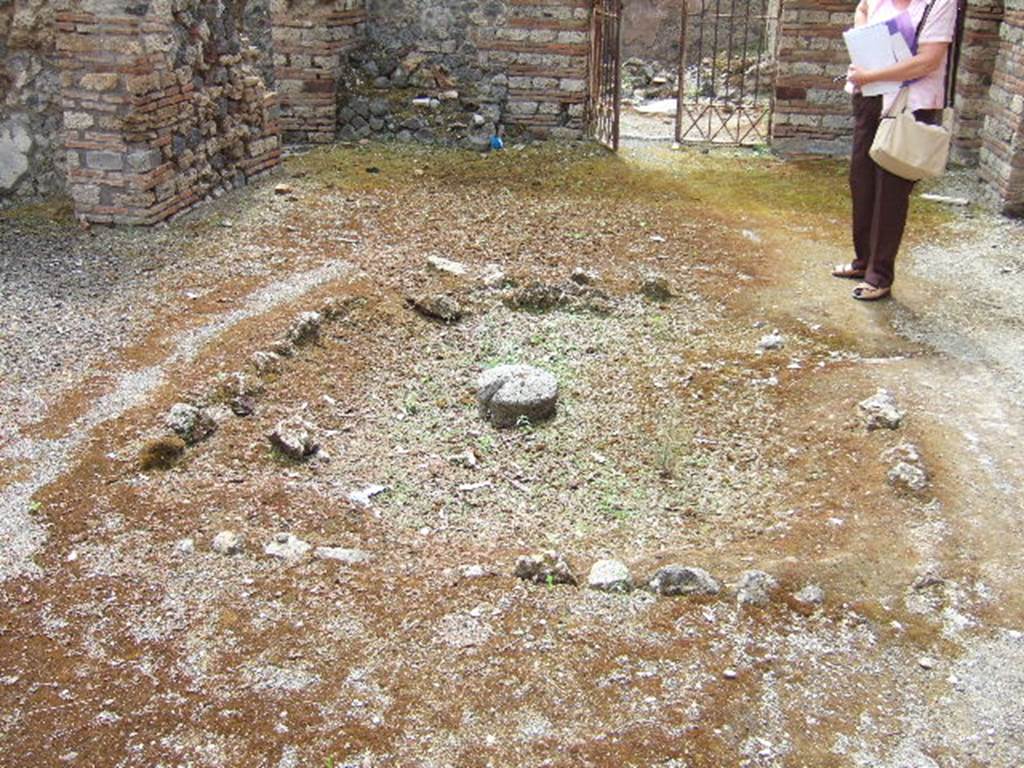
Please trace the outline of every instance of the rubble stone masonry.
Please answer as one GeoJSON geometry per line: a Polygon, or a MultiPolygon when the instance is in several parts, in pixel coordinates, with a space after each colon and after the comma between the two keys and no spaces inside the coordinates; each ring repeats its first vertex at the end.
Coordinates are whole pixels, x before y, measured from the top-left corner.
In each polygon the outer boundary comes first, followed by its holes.
{"type": "Polygon", "coordinates": [[[192,206],[205,197],[238,186],[280,162],[280,146],[275,99],[252,64],[253,52],[242,48],[234,18],[224,3],[180,0],[129,5],[95,0],[69,4],[56,15],[57,49],[60,63],[68,186],[79,218],[97,223],[153,224],[192,206]]]}
{"type": "MultiPolygon", "coordinates": [[[[89,222],[144,224],[157,222],[243,183],[280,163],[281,143],[322,143],[370,138],[450,144],[486,150],[496,133],[518,138],[578,138],[585,132],[592,0],[0,0],[0,203],[68,190],[79,217],[89,222]]],[[[955,160],[978,168],[1000,209],[1024,214],[1024,0],[969,0],[958,76],[955,160]]],[[[780,0],[772,144],[781,152],[847,152],[852,128],[849,99],[835,79],[844,75],[848,60],[841,34],[851,23],[855,0],[780,0]]]]}

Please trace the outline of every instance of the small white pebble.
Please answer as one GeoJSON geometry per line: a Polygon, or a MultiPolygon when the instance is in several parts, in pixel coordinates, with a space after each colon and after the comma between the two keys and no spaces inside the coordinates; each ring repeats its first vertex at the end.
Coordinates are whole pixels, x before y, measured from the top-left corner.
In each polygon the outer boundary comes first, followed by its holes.
{"type": "Polygon", "coordinates": [[[722,673],[723,677],[727,679],[732,680],[737,678],[738,674],[736,670],[731,668],[726,668],[722,673]]]}
{"type": "Polygon", "coordinates": [[[936,661],[930,657],[925,656],[918,659],[918,664],[922,669],[929,670],[933,669],[936,665],[936,661]]]}

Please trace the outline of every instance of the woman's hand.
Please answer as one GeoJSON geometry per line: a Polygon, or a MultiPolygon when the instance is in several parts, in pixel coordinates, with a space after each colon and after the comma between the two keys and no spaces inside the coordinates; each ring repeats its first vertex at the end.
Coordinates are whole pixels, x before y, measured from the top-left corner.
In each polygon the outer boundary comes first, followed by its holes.
{"type": "Polygon", "coordinates": [[[851,65],[848,70],[847,79],[856,86],[861,87],[876,80],[875,70],[869,70],[851,65]]]}

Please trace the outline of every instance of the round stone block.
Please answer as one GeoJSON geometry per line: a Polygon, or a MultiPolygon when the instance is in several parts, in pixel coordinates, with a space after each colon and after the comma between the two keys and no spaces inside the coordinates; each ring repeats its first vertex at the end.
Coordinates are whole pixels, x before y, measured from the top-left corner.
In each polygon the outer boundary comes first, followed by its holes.
{"type": "Polygon", "coordinates": [[[550,418],[555,414],[559,392],[558,380],[549,372],[528,365],[505,365],[485,371],[479,378],[477,395],[482,415],[496,427],[505,428],[517,426],[523,419],[535,423],[550,418]]]}

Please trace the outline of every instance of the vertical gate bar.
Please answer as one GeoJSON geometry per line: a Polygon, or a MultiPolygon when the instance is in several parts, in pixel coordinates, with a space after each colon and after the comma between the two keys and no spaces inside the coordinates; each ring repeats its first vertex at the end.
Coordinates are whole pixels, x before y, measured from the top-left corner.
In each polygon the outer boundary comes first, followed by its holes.
{"type": "Polygon", "coordinates": [[[706,0],[699,0],[700,4],[700,20],[698,46],[698,53],[697,76],[696,89],[697,99],[699,100],[702,89],[703,71],[703,58],[704,48],[706,0]]]}
{"type": "MultiPolygon", "coordinates": [[[[725,74],[725,99],[728,100],[730,95],[730,87],[729,78],[733,61],[733,39],[735,32],[734,24],[735,14],[735,4],[736,0],[730,0],[730,6],[728,26],[727,25],[728,32],[725,74]]],[[[749,6],[749,2],[744,3],[749,6]]]]}
{"type": "Polygon", "coordinates": [[[761,64],[762,63],[765,49],[765,40],[768,30],[768,20],[769,14],[767,8],[770,0],[758,0],[766,5],[764,13],[762,15],[764,22],[761,26],[760,34],[758,35],[757,66],[755,69],[755,75],[754,96],[755,102],[759,101],[761,94],[760,84],[761,64]]]}
{"type": "MultiPolygon", "coordinates": [[[[772,19],[766,23],[771,25],[772,33],[770,38],[775,43],[772,50],[768,52],[772,63],[771,71],[772,75],[769,87],[768,112],[766,143],[771,144],[774,113],[776,98],[775,87],[778,70],[779,30],[782,12],[782,2],[778,2],[772,19]]],[[[764,15],[770,16],[771,3],[767,0],[769,4],[764,15]]]]}
{"type": "Polygon", "coordinates": [[[688,39],[687,30],[689,17],[687,0],[682,0],[681,19],[679,66],[677,81],[677,100],[675,137],[676,143],[681,143],[683,139],[682,131],[683,109],[683,101],[685,94],[687,63],[687,49],[688,39]]]}
{"type": "MultiPolygon", "coordinates": [[[[714,31],[712,42],[712,59],[711,80],[712,94],[710,97],[710,104],[714,105],[717,100],[718,94],[717,69],[718,41],[719,24],[721,13],[721,0],[715,0],[714,31]]],[[[708,128],[707,135],[710,137],[713,131],[713,120],[715,109],[708,110],[708,128]]]]}
{"type": "Polygon", "coordinates": [[[615,43],[613,48],[614,58],[614,114],[613,137],[613,150],[618,153],[620,143],[621,109],[621,74],[622,42],[623,0],[615,0],[615,43]]]}

